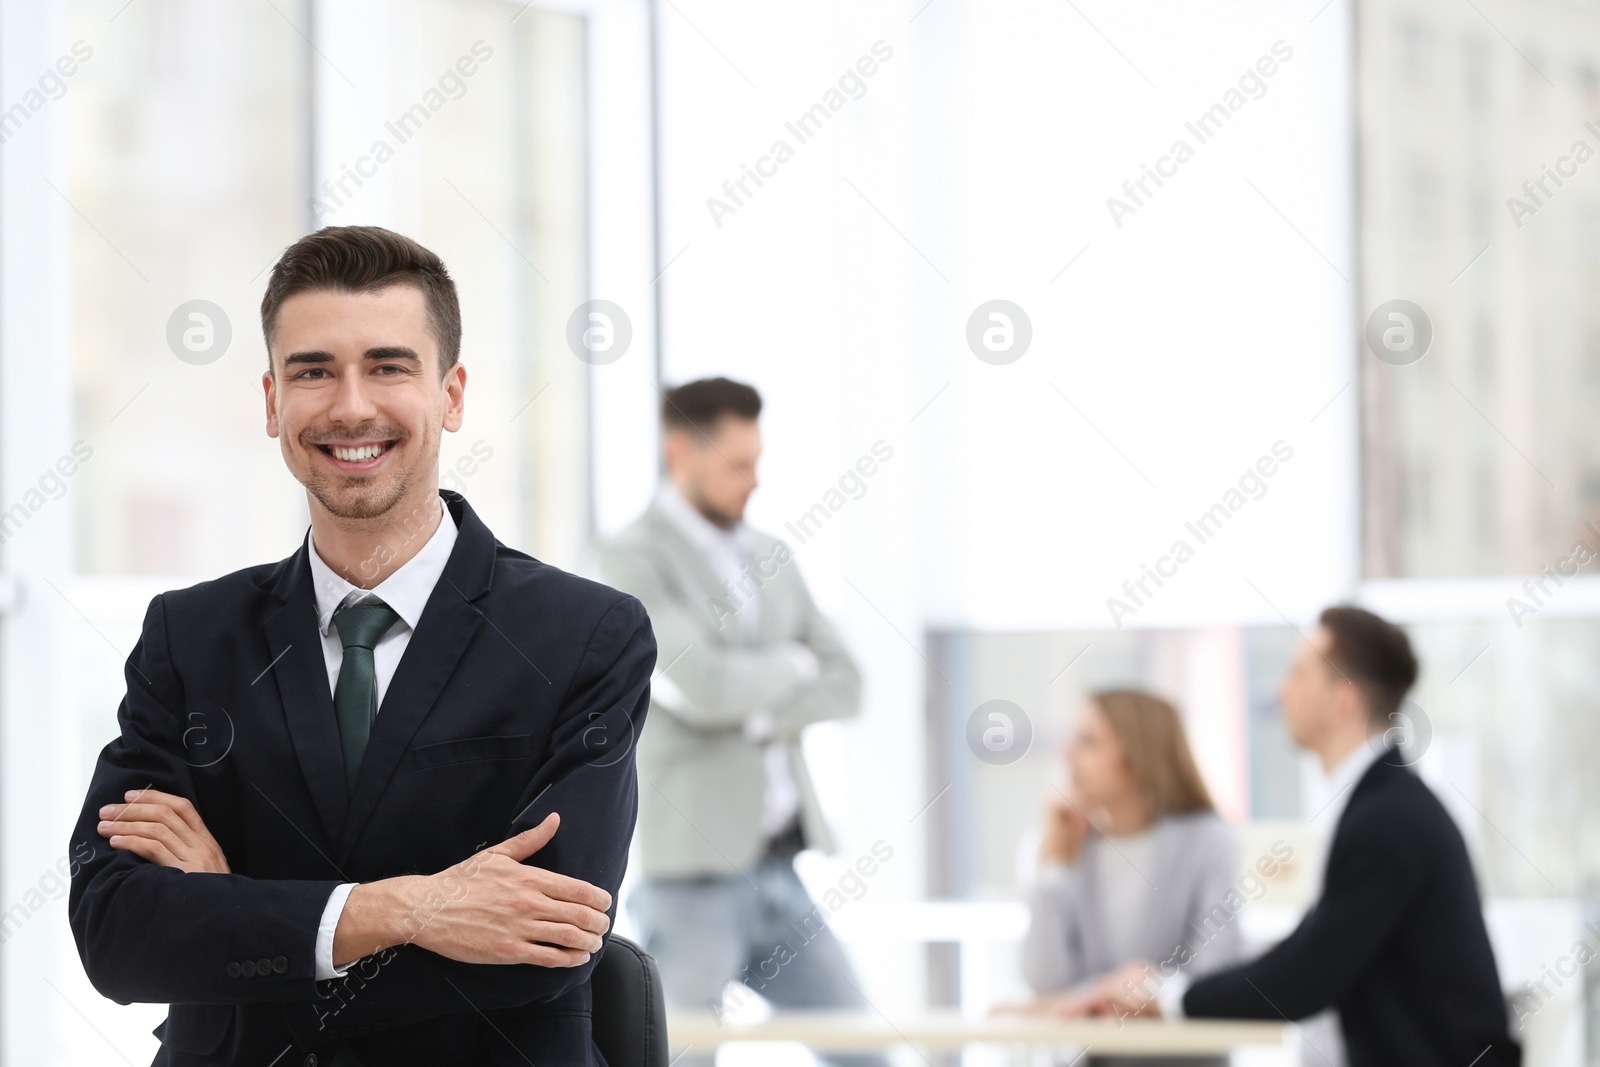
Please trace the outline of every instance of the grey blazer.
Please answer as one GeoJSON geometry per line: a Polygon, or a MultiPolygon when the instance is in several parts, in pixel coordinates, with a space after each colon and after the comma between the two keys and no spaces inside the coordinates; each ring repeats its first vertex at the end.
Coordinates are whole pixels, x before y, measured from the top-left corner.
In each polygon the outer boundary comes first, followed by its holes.
{"type": "Polygon", "coordinates": [[[639,813],[636,835],[641,871],[648,877],[728,876],[748,871],[759,861],[765,842],[759,825],[765,782],[762,747],[744,739],[744,720],[759,709],[771,713],[777,734],[790,741],[789,767],[799,793],[801,827],[807,847],[831,852],[833,847],[797,740],[810,723],[853,716],[859,709],[861,675],[837,633],[815,606],[788,545],[758,531],[748,594],[759,599],[757,633],[748,637],[734,615],[749,599],[742,592],[725,590],[707,561],[654,502],[643,515],[599,550],[601,579],[643,602],[655,633],[661,670],[652,688],[651,718],[638,743],[639,813]],[[790,641],[806,645],[818,658],[820,677],[806,685],[784,647],[790,641]]]}
{"type": "MultiPolygon", "coordinates": [[[[1242,943],[1236,909],[1242,903],[1238,846],[1233,832],[1215,813],[1203,812],[1163,818],[1154,825],[1154,869],[1144,872],[1153,885],[1138,957],[1159,965],[1169,959],[1191,978],[1235,963],[1242,958],[1242,943]]],[[[1101,901],[1097,892],[1097,868],[1112,847],[1102,836],[1089,837],[1078,860],[1053,879],[1041,879],[1032,892],[1030,926],[1022,947],[1023,974],[1036,993],[1043,995],[1081,987],[1131,960],[1114,958],[1105,942],[1101,901]]],[[[1096,1064],[1178,1065],[1223,1064],[1226,1059],[1093,1059],[1096,1064]]]]}

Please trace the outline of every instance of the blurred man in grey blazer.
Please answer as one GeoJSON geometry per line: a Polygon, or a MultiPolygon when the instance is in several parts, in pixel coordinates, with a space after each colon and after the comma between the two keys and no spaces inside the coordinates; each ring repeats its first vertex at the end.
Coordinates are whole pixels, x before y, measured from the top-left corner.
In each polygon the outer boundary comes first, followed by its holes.
{"type": "MultiPolygon", "coordinates": [[[[760,396],[748,385],[717,378],[691,382],[664,393],[662,412],[666,480],[646,512],[600,551],[604,581],[639,598],[647,608],[664,667],[652,685],[653,716],[639,743],[640,807],[637,836],[643,881],[631,905],[663,973],[666,998],[674,1010],[708,1010],[719,1018],[737,1006],[723,988],[736,979],[780,1008],[866,1008],[844,953],[794,872],[793,857],[803,849],[832,849],[801,750],[800,733],[811,723],[852,716],[859,710],[860,674],[836,632],[815,605],[786,544],[743,523],[746,504],[758,482],[760,396]]],[[[881,1057],[833,1056],[830,1064],[881,1065],[881,1057]]],[[[711,1058],[684,1057],[679,1064],[711,1064],[711,1058]]]]}

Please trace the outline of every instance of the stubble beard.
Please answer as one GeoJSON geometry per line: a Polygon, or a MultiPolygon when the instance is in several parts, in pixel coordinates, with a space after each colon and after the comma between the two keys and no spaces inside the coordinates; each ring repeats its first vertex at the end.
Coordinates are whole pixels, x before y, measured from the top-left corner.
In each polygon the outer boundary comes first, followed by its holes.
{"type": "MultiPolygon", "coordinates": [[[[313,460],[304,483],[307,490],[330,515],[347,520],[369,520],[388,514],[400,504],[417,483],[416,473],[419,468],[416,464],[389,473],[387,480],[380,483],[375,476],[351,478],[336,473],[328,474],[313,460]]],[[[400,438],[392,448],[397,453],[408,438],[400,438]]],[[[302,442],[304,447],[321,452],[315,445],[302,442]]],[[[435,448],[433,461],[437,463],[437,452],[435,448]]],[[[428,442],[423,440],[425,451],[428,442]]]]}

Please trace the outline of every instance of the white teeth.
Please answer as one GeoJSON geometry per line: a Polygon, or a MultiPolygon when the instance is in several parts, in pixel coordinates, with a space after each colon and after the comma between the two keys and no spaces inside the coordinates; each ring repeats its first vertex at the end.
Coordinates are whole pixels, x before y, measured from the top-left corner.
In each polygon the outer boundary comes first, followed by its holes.
{"type": "Polygon", "coordinates": [[[377,457],[383,450],[383,445],[370,445],[359,448],[342,448],[335,446],[330,446],[330,450],[335,457],[345,462],[363,462],[377,457]]]}

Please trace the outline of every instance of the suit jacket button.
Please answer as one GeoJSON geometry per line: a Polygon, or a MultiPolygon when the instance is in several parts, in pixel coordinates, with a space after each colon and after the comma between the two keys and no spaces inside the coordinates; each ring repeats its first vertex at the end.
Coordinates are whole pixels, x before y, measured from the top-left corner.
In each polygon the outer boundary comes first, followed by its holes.
{"type": "Polygon", "coordinates": [[[273,966],[272,961],[266,958],[263,958],[256,961],[256,965],[257,973],[262,976],[271,975],[273,966]]]}
{"type": "Polygon", "coordinates": [[[285,956],[280,955],[273,958],[272,963],[272,971],[277,974],[282,974],[286,972],[288,968],[288,962],[285,956]]]}
{"type": "Polygon", "coordinates": [[[256,965],[253,961],[247,960],[239,964],[240,970],[244,977],[254,977],[256,973],[256,965]]]}
{"type": "Polygon", "coordinates": [[[307,1055],[303,1062],[303,1067],[317,1067],[318,1063],[318,1057],[313,1053],[307,1055]]]}
{"type": "Polygon", "coordinates": [[[227,976],[231,978],[238,978],[241,974],[241,966],[239,962],[235,961],[230,961],[225,968],[227,976]]]}

